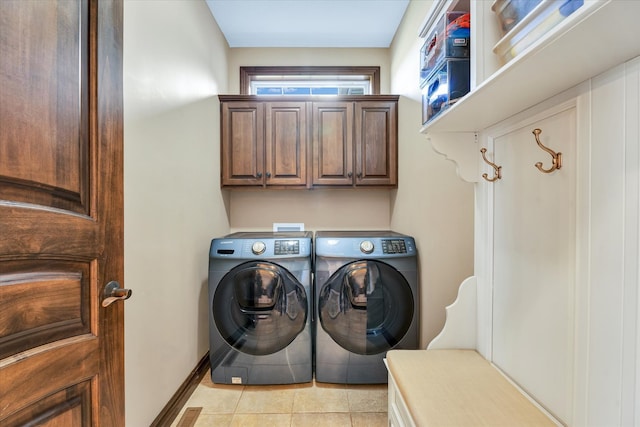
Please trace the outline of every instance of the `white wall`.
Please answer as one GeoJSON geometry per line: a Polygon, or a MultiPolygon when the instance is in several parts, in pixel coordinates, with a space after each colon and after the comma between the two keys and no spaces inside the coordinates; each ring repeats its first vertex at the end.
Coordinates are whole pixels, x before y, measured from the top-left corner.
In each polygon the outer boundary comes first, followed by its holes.
{"type": "Polygon", "coordinates": [[[272,222],[304,222],[307,229],[315,230],[338,229],[391,229],[415,236],[419,250],[421,277],[421,345],[425,346],[442,328],[445,318],[445,307],[455,300],[460,282],[473,273],[473,186],[456,177],[455,166],[433,151],[429,143],[419,132],[421,120],[420,90],[418,86],[418,54],[421,42],[418,36],[419,27],[432,2],[419,0],[411,2],[391,49],[292,49],[238,48],[229,50],[229,93],[239,93],[239,67],[266,65],[357,65],[364,66],[379,65],[381,69],[381,94],[402,94],[399,103],[399,183],[397,190],[328,190],[269,192],[229,192],[230,221],[233,230],[271,228],[272,222]]]}
{"type": "Polygon", "coordinates": [[[274,222],[305,223],[305,230],[380,230],[389,228],[390,218],[389,202],[391,191],[383,189],[364,189],[360,190],[346,189],[322,189],[318,190],[265,191],[261,190],[236,192],[230,196],[230,225],[232,230],[270,230],[274,222]]]}
{"type": "Polygon", "coordinates": [[[207,287],[208,249],[211,237],[228,232],[228,221],[219,186],[219,104],[216,95],[227,88],[227,46],[204,1],[168,1],[126,0],[124,6],[124,25],[125,265],[125,285],[133,290],[133,296],[125,305],[125,355],[126,425],[131,426],[147,426],[153,421],[208,349],[207,287]]]}
{"type": "Polygon", "coordinates": [[[124,0],[125,171],[125,285],[135,292],[125,307],[126,410],[128,426],[149,426],[208,349],[207,284],[207,256],[210,239],[232,230],[270,228],[273,221],[306,222],[309,229],[390,228],[416,236],[420,253],[422,281],[422,346],[437,334],[444,322],[444,307],[454,299],[459,284],[472,270],[472,189],[455,176],[454,166],[432,151],[426,140],[419,134],[421,110],[417,85],[418,27],[432,2],[413,0],[392,49],[229,49],[204,1],[162,0],[124,0]],[[399,113],[399,190],[325,190],[221,192],[219,180],[219,112],[218,93],[238,94],[238,74],[240,65],[356,65],[381,67],[381,93],[401,93],[399,113]],[[345,205],[367,214],[346,216],[334,208],[345,205]]]}
{"type": "Polygon", "coordinates": [[[455,300],[459,286],[463,279],[473,274],[473,185],[457,178],[455,165],[434,151],[429,141],[420,133],[422,112],[419,82],[419,50],[424,41],[417,35],[433,1],[412,0],[391,46],[390,59],[391,93],[401,95],[399,109],[399,184],[397,192],[392,200],[391,228],[414,236],[419,251],[421,272],[421,343],[424,347],[440,332],[445,320],[445,307],[455,300]]]}
{"type": "Polygon", "coordinates": [[[380,94],[389,94],[390,71],[389,66],[389,50],[384,48],[344,48],[340,49],[328,48],[234,48],[230,50],[229,65],[229,93],[234,94],[240,93],[239,82],[239,66],[380,66],[380,94]]]}
{"type": "MultiPolygon", "coordinates": [[[[390,218],[389,204],[394,190],[352,189],[313,189],[315,190],[251,191],[233,191],[229,193],[230,222],[232,230],[271,229],[273,222],[304,222],[306,230],[353,229],[388,229],[390,218]]],[[[230,50],[228,69],[230,94],[239,94],[239,66],[380,66],[380,92],[389,94],[389,82],[388,49],[373,48],[359,49],[287,48],[235,48],[230,50]]]]}

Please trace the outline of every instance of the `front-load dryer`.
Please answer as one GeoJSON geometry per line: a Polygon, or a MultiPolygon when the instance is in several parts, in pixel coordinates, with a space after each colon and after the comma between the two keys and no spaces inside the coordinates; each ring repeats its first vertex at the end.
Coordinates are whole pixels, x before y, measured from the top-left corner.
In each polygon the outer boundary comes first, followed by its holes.
{"type": "Polygon", "coordinates": [[[209,314],[211,378],[214,383],[231,384],[287,384],[308,382],[312,380],[312,335],[311,331],[312,291],[312,232],[242,232],[215,239],[211,242],[209,264],[209,314]]]}
{"type": "Polygon", "coordinates": [[[319,382],[354,384],[387,383],[387,372],[383,360],[389,349],[418,349],[419,289],[416,245],[412,237],[389,231],[323,231],[316,233],[315,240],[315,331],[315,379],[319,382]]]}

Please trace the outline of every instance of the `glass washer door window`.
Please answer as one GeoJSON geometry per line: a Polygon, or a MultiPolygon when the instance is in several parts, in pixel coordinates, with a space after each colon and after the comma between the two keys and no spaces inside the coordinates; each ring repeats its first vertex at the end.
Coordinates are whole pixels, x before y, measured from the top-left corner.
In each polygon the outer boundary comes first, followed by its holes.
{"type": "Polygon", "coordinates": [[[266,355],[275,353],[287,347],[304,329],[307,317],[307,296],[303,286],[288,270],[274,263],[263,261],[249,261],[235,267],[226,274],[217,286],[211,307],[216,327],[227,343],[237,350],[253,355],[266,355]]]}
{"type": "Polygon", "coordinates": [[[322,327],[340,346],[354,353],[365,355],[379,354],[393,348],[405,335],[410,328],[414,310],[414,301],[411,289],[407,281],[399,271],[384,262],[372,260],[361,260],[347,264],[335,272],[323,286],[319,294],[318,311],[319,320],[322,327]]]}

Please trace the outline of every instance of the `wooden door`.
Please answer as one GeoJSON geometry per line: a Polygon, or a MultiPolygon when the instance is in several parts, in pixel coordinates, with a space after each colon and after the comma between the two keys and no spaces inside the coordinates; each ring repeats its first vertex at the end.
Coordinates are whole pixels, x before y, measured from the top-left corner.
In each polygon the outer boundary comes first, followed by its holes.
{"type": "Polygon", "coordinates": [[[266,108],[265,172],[266,185],[306,186],[307,181],[306,155],[307,151],[307,113],[306,102],[268,102],[266,108]]]}
{"type": "Polygon", "coordinates": [[[313,185],[353,185],[353,102],[314,102],[312,108],[313,181],[313,185]]]}
{"type": "Polygon", "coordinates": [[[0,425],[92,426],[124,426],[124,310],[122,300],[103,308],[103,290],[108,281],[123,281],[122,84],[122,5],[120,1],[75,0],[55,1],[1,0],[0,8],[0,425]]]}
{"type": "Polygon", "coordinates": [[[397,185],[397,101],[370,101],[366,102],[355,102],[355,132],[354,136],[355,152],[355,171],[356,185],[379,185],[392,186],[397,185]]]}
{"type": "Polygon", "coordinates": [[[265,181],[264,166],[264,103],[249,101],[229,102],[221,102],[221,185],[226,186],[263,186],[265,181]]]}

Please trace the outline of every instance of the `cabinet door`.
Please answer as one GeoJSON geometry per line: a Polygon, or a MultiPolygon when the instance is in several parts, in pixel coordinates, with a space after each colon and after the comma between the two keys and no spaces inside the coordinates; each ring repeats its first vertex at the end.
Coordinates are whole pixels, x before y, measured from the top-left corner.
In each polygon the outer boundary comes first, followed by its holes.
{"type": "Polygon", "coordinates": [[[221,185],[244,185],[248,186],[263,185],[264,181],[263,171],[264,163],[264,104],[256,102],[222,102],[221,110],[221,185]]]}
{"type": "Polygon", "coordinates": [[[397,185],[397,102],[372,101],[370,102],[356,102],[355,107],[355,165],[356,185],[397,185]]]}
{"type": "Polygon", "coordinates": [[[305,102],[271,102],[266,104],[266,113],[265,176],[267,185],[297,185],[304,186],[307,181],[306,155],[307,151],[307,110],[305,102]]]}
{"type": "Polygon", "coordinates": [[[549,115],[531,125],[522,126],[494,139],[496,163],[502,166],[502,179],[494,182],[494,272],[493,301],[493,362],[561,421],[571,425],[571,417],[574,327],[573,304],[576,281],[576,161],[576,116],[575,107],[549,115]],[[562,154],[562,168],[548,174],[541,172],[533,165],[540,160],[545,168],[551,167],[551,156],[538,147],[531,131],[536,128],[541,129],[540,139],[542,144],[562,154]]]}
{"type": "Polygon", "coordinates": [[[353,102],[317,102],[312,104],[313,116],[313,134],[312,138],[313,148],[313,185],[353,185],[353,102]]]}

